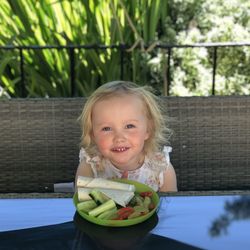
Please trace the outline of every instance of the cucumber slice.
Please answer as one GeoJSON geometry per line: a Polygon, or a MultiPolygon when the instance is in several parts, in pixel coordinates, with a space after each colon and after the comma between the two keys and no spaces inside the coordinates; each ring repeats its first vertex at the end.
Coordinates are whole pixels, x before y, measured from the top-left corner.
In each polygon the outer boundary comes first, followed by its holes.
{"type": "Polygon", "coordinates": [[[147,196],[144,198],[143,205],[145,208],[149,209],[149,205],[151,204],[151,198],[147,196]]]}
{"type": "Polygon", "coordinates": [[[94,216],[95,217],[104,212],[108,210],[116,207],[116,205],[114,201],[110,199],[99,206],[95,208],[88,212],[88,213],[90,216],[94,216]]]}
{"type": "Polygon", "coordinates": [[[77,209],[84,212],[88,212],[96,207],[97,207],[97,205],[95,201],[93,200],[87,200],[89,201],[84,201],[77,204],[77,209]]]}
{"type": "Polygon", "coordinates": [[[107,196],[97,189],[93,189],[90,193],[90,195],[89,193],[90,197],[92,197],[97,204],[97,205],[101,205],[102,204],[108,200],[110,199],[107,196]]]}
{"type": "Polygon", "coordinates": [[[112,219],[116,217],[117,215],[117,208],[115,208],[117,207],[113,208],[102,213],[97,216],[98,219],[112,219]]]}

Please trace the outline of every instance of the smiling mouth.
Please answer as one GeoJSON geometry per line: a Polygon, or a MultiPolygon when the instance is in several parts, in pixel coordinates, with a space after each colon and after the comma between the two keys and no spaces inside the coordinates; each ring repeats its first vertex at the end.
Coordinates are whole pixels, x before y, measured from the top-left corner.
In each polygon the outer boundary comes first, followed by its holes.
{"type": "Polygon", "coordinates": [[[115,152],[123,152],[128,150],[130,148],[126,147],[115,147],[117,148],[113,148],[112,151],[115,152]]]}

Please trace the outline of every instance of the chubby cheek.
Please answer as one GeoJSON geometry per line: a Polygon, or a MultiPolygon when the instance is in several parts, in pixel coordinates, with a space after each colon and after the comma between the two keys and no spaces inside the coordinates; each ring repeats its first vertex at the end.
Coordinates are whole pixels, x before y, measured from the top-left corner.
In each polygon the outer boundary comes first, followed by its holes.
{"type": "Polygon", "coordinates": [[[133,135],[131,135],[131,138],[136,138],[141,141],[145,140],[144,141],[148,139],[150,135],[150,134],[146,129],[143,131],[139,131],[138,133],[138,131],[133,135]]]}
{"type": "Polygon", "coordinates": [[[132,145],[141,147],[142,146],[144,145],[145,141],[149,138],[149,134],[145,132],[146,133],[135,133],[131,134],[128,136],[127,137],[128,140],[132,145]]]}
{"type": "Polygon", "coordinates": [[[94,140],[96,145],[101,153],[106,150],[110,148],[110,141],[108,137],[106,136],[96,136],[98,135],[94,136],[94,140]]]}

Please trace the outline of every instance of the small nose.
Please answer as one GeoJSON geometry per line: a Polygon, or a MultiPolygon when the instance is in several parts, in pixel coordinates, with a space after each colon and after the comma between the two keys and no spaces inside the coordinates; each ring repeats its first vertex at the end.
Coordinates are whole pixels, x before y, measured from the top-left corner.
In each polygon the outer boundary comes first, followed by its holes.
{"type": "Polygon", "coordinates": [[[120,132],[122,131],[117,131],[115,132],[114,141],[117,142],[121,142],[125,140],[125,136],[124,133],[120,132]]]}

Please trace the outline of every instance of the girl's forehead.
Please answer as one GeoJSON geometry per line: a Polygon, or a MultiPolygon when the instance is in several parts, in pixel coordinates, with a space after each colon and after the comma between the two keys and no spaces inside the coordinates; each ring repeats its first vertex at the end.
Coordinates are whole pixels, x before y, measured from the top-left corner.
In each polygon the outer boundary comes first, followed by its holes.
{"type": "Polygon", "coordinates": [[[100,111],[105,109],[108,108],[109,110],[113,109],[120,108],[121,111],[125,109],[133,110],[133,109],[138,111],[139,110],[145,114],[147,113],[147,109],[145,104],[141,97],[131,94],[119,94],[121,95],[108,96],[108,98],[103,98],[99,100],[95,103],[93,107],[92,112],[100,111]]]}
{"type": "Polygon", "coordinates": [[[102,98],[98,100],[97,101],[94,105],[99,104],[112,104],[116,103],[118,105],[122,103],[122,104],[133,105],[145,105],[141,97],[137,95],[129,94],[113,94],[115,95],[110,95],[102,98]]]}

